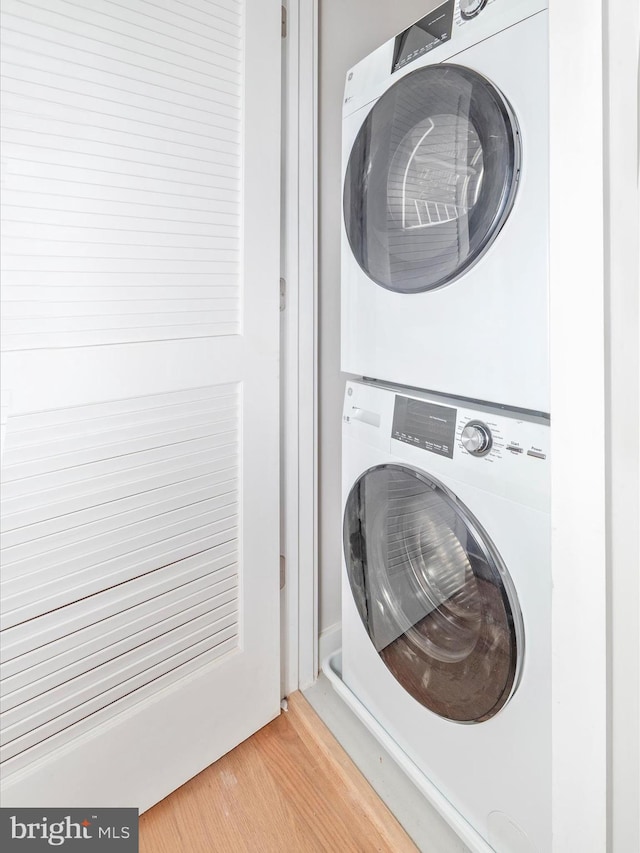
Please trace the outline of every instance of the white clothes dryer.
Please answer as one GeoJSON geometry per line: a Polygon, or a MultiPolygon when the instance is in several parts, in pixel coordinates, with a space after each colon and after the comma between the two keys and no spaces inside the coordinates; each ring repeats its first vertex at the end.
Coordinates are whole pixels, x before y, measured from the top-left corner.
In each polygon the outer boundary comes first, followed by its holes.
{"type": "Polygon", "coordinates": [[[344,543],[342,679],[358,700],[483,841],[498,853],[547,853],[551,848],[551,723],[550,672],[551,621],[549,420],[447,398],[374,383],[348,382],[343,417],[343,473],[344,543]]]}
{"type": "Polygon", "coordinates": [[[342,369],[348,373],[541,413],[549,413],[548,346],[548,67],[547,0],[449,0],[356,65],[347,76],[343,109],[342,369]]]}

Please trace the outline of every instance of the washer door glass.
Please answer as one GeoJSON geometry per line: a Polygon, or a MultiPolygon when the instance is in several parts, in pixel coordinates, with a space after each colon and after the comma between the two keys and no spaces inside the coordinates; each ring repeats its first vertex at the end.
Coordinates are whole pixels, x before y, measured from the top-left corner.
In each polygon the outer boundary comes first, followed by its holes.
{"type": "Polygon", "coordinates": [[[484,76],[461,66],[442,64],[419,69],[403,77],[378,100],[361,127],[352,149],[345,178],[344,211],[346,231],[355,258],[370,278],[385,288],[400,292],[421,292],[447,285],[471,267],[494,240],[513,206],[520,164],[519,137],[513,112],[499,91],[484,76]]]}
{"type": "Polygon", "coordinates": [[[460,722],[479,722],[491,718],[506,704],[518,685],[524,646],[523,623],[513,583],[495,547],[472,514],[439,482],[414,469],[384,464],[368,470],[355,482],[346,504],[344,522],[344,550],[349,581],[359,615],[378,654],[395,678],[414,698],[441,717],[460,722]]]}

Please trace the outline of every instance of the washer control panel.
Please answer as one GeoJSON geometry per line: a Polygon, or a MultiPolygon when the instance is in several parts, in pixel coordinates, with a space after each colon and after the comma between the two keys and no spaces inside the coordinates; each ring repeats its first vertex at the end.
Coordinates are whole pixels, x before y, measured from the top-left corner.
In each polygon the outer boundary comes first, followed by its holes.
{"type": "Polygon", "coordinates": [[[469,459],[469,464],[474,465],[500,462],[501,466],[509,460],[514,463],[517,458],[544,461],[548,458],[548,446],[543,446],[538,436],[548,434],[548,428],[541,430],[531,424],[528,418],[521,419],[516,413],[508,413],[489,407],[470,409],[461,401],[459,405],[446,405],[450,401],[436,398],[427,399],[396,394],[394,399],[391,438],[424,451],[447,458],[469,459]]]}
{"type": "Polygon", "coordinates": [[[550,428],[548,418],[534,413],[512,411],[488,404],[455,398],[430,392],[371,382],[348,381],[343,414],[343,435],[345,453],[357,445],[375,452],[374,459],[380,462],[405,464],[427,472],[457,490],[463,484],[548,512],[550,461],[550,428]]]}

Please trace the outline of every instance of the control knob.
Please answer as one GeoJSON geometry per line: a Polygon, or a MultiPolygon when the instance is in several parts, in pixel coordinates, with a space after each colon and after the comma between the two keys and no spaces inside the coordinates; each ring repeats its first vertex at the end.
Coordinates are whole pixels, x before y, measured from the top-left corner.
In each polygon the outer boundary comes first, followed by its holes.
{"type": "Polygon", "coordinates": [[[479,421],[470,421],[464,427],[461,434],[461,441],[464,448],[472,455],[478,457],[484,456],[491,450],[492,444],[492,437],[491,432],[485,424],[479,421]]]}
{"type": "Polygon", "coordinates": [[[460,0],[460,12],[463,19],[469,19],[474,17],[479,14],[486,5],[487,0],[460,0]]]}

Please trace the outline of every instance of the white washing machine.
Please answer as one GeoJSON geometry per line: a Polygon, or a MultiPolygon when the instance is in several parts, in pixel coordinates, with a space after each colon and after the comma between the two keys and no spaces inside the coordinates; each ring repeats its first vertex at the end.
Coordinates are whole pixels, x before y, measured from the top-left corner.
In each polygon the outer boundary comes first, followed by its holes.
{"type": "Polygon", "coordinates": [[[548,348],[548,69],[547,0],[449,0],[355,66],[347,76],[343,113],[342,369],[348,373],[541,413],[549,413],[548,348]]]}
{"type": "Polygon", "coordinates": [[[550,659],[551,616],[549,426],[546,419],[461,402],[455,399],[372,383],[348,382],[343,417],[343,473],[344,549],[342,681],[475,833],[498,853],[547,853],[551,848],[551,738],[550,659]]]}

